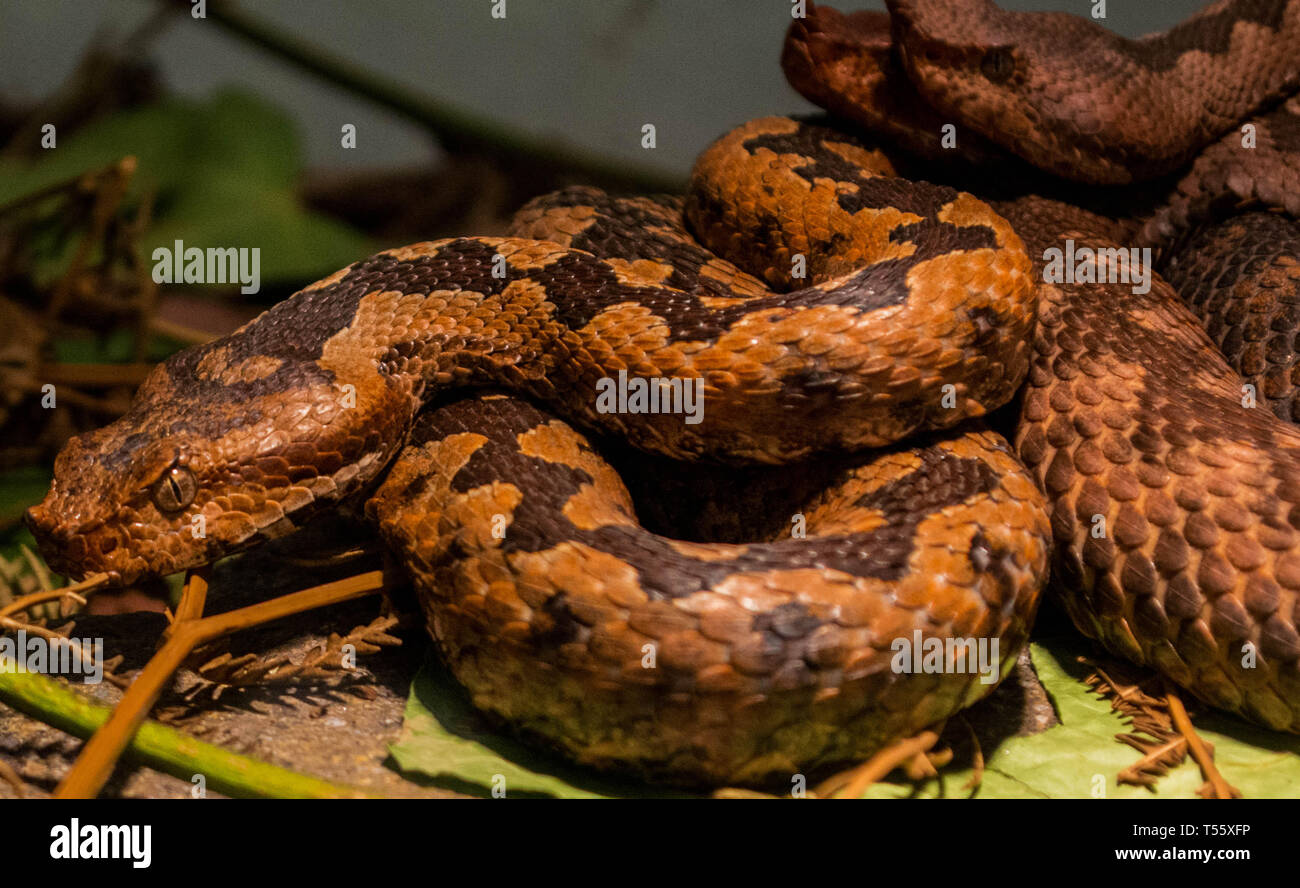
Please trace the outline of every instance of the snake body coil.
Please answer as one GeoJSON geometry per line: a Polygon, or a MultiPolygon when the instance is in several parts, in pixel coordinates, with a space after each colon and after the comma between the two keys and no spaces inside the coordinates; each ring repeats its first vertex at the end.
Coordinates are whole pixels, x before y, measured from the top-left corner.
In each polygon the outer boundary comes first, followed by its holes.
{"type": "MultiPolygon", "coordinates": [[[[1129,182],[1181,169],[1208,145],[1165,205],[1123,225],[1035,196],[990,206],[957,189],[899,179],[886,155],[833,130],[773,117],[739,126],[701,155],[687,198],[616,198],[581,187],[536,199],[518,214],[510,238],[455,238],[383,252],[310,286],[227,338],[177,354],[151,374],[122,420],[68,443],[47,498],[28,515],[47,560],[71,576],[106,570],[122,581],[184,569],[291,531],[316,514],[356,495],[411,573],[441,653],[478,706],[584,762],[688,781],[748,782],[864,755],[980,699],[1011,664],[1033,617],[1052,539],[1065,602],[1077,625],[1119,653],[1153,665],[1206,700],[1271,727],[1300,731],[1300,433],[1268,412],[1241,406],[1241,381],[1163,281],[1141,297],[1117,285],[1041,284],[1043,252],[1069,238],[1103,249],[1132,231],[1162,245],[1212,215],[1224,194],[1267,202],[1290,164],[1291,104],[1269,108],[1299,84],[1300,1],[1228,0],[1163,36],[1124,42],[1080,18],[1003,13],[984,0],[888,0],[891,17],[814,8],[793,26],[782,60],[793,83],[813,99],[939,164],[946,149],[934,126],[959,121],[964,164],[1015,165],[1014,154],[1050,172],[1089,182],[1129,182]],[[564,420],[678,460],[794,464],[788,507],[807,537],[781,530],[750,542],[675,541],[641,527],[626,489],[592,442],[564,420]],[[602,409],[596,393],[612,379],[641,378],[662,390],[699,385],[704,415],[602,409]],[[1270,140],[1247,176],[1233,175],[1228,129],[1258,113],[1270,140]],[[1028,372],[1014,457],[998,435],[964,422],[1011,401],[1028,372]],[[931,670],[899,650],[940,646],[931,670]],[[996,645],[986,677],[971,669],[981,644],[996,645]]],[[[1291,360],[1265,345],[1249,363],[1278,401],[1291,360]]],[[[1257,341],[1259,322],[1219,338],[1257,341]]]]}
{"type": "MultiPolygon", "coordinates": [[[[1300,730],[1300,430],[1262,408],[1244,406],[1241,378],[1220,356],[1194,316],[1165,282],[1156,279],[1149,293],[1137,295],[1128,284],[1064,284],[1044,286],[1033,363],[1017,430],[1017,450],[1047,495],[1055,541],[1056,585],[1075,624],[1119,655],[1156,668],[1209,703],[1278,730],[1300,730]]],[[[1061,246],[1067,238],[1099,250],[1118,247],[1100,227],[1081,226],[1077,210],[1029,198],[1000,208],[1020,230],[1050,232],[1032,240],[1031,249],[1061,246]]]]}
{"type": "Polygon", "coordinates": [[[615,765],[673,781],[751,782],[868,754],[894,738],[915,732],[987,695],[1027,638],[1046,564],[1048,532],[1039,492],[999,435],[985,431],[940,438],[926,446],[850,460],[798,508],[808,536],[742,544],[706,544],[665,539],[641,529],[622,483],[581,434],[523,401],[506,397],[456,402],[424,417],[367,509],[417,578],[431,633],[476,705],[590,765],[615,765]],[[968,646],[934,655],[935,672],[921,670],[922,647],[956,640],[968,646]],[[895,670],[898,638],[916,647],[916,670],[895,670]],[[499,515],[509,523],[503,539],[491,532],[499,515]]]}
{"type": "Polygon", "coordinates": [[[811,538],[726,546],[674,542],[640,531],[622,486],[576,431],[517,400],[477,400],[446,407],[417,424],[423,404],[453,389],[500,385],[662,455],[771,462],[889,443],[918,430],[945,428],[1007,402],[1024,378],[1036,300],[1029,262],[1012,228],[980,201],[950,188],[902,182],[873,172],[882,160],[835,133],[775,118],[744,125],[706,152],[688,213],[726,255],[752,250],[761,225],[784,222],[790,243],[761,274],[789,281],[795,252],[806,255],[809,286],[778,293],[690,240],[671,201],[615,200],[580,190],[547,197],[522,211],[516,230],[553,240],[462,238],[387,251],[310,286],[228,337],[175,355],[151,374],[122,420],[70,442],[58,459],[50,495],[28,515],[49,562],[73,576],[103,569],[124,581],[186,568],[292,530],[313,514],[383,481],[368,508],[413,574],[445,657],[480,706],[594,764],[619,764],[680,781],[744,781],[864,754],[988,694],[1024,640],[1045,570],[1047,529],[1040,495],[996,434],[961,432],[924,450],[860,461],[802,504],[811,538]],[[622,374],[701,385],[703,421],[671,414],[598,410],[599,382],[622,374]],[[988,675],[953,671],[961,652],[946,651],[946,669],[913,675],[892,670],[893,643],[956,638],[985,645],[988,675]]]}

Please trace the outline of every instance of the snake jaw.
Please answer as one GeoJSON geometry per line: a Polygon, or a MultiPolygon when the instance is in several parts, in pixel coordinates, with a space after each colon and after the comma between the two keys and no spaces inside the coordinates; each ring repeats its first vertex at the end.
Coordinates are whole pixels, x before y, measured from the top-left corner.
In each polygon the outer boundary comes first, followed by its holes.
{"type": "Polygon", "coordinates": [[[143,519],[141,513],[153,508],[147,497],[139,497],[105,515],[98,514],[83,518],[77,513],[64,511],[58,486],[53,484],[51,492],[42,503],[27,509],[26,524],[36,538],[39,550],[48,564],[62,575],[77,579],[99,572],[109,573],[112,585],[130,584],[146,576],[162,576],[205,562],[203,557],[177,558],[180,550],[175,541],[179,528],[161,532],[154,521],[143,519]]]}

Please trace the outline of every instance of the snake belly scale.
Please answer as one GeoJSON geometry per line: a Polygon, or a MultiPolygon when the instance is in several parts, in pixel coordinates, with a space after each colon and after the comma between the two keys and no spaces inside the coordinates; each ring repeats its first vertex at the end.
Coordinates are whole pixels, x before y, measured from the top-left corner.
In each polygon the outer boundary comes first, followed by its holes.
{"type": "Polygon", "coordinates": [[[580,188],[543,198],[521,211],[513,238],[455,238],[380,253],[307,288],[225,338],[176,354],[152,373],[121,420],[71,441],[57,459],[51,492],[27,517],[50,564],[73,577],[104,570],[121,582],[188,568],[291,531],[318,513],[359,497],[412,576],[442,654],[478,706],[581,761],[687,782],[750,782],[867,754],[988,694],[1025,640],[1046,570],[1049,531],[1041,494],[1000,436],[978,428],[943,431],[1010,401],[1026,374],[1037,299],[1028,258],[1012,227],[977,198],[950,188],[894,179],[886,160],[834,131],[771,117],[724,135],[701,159],[688,201],[612,198],[580,188]],[[843,462],[801,506],[808,536],[731,544],[674,541],[640,529],[623,485],[583,436],[559,417],[675,459],[781,464],[814,454],[843,462]],[[597,382],[622,372],[701,385],[704,418],[596,410],[597,382]],[[895,639],[999,641],[990,676],[953,667],[909,673],[890,668],[895,639]],[[791,278],[794,253],[807,257],[807,281],[791,278]],[[204,538],[190,532],[195,515],[205,516],[204,538]]]}

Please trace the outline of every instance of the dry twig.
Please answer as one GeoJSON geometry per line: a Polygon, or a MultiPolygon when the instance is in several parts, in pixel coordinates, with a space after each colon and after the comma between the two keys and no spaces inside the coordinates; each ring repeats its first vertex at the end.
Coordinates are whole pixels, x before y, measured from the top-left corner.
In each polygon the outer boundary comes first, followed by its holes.
{"type": "Polygon", "coordinates": [[[260,655],[251,653],[235,656],[227,651],[216,655],[209,645],[199,649],[185,662],[208,684],[193,690],[191,697],[210,691],[215,701],[229,687],[276,684],[316,680],[324,681],[336,678],[352,669],[351,654],[362,655],[376,653],[383,647],[400,645],[402,641],[387,632],[399,622],[397,616],[379,616],[368,625],[355,627],[346,636],[333,633],[319,646],[311,650],[296,664],[285,654],[260,655]]]}
{"type": "Polygon", "coordinates": [[[1095,661],[1080,656],[1080,660],[1095,671],[1083,680],[1097,695],[1110,700],[1112,710],[1119,712],[1130,724],[1130,733],[1116,734],[1116,739],[1142,754],[1135,763],[1119,772],[1116,780],[1122,784],[1142,786],[1154,790],[1157,781],[1185,761],[1191,751],[1206,781],[1198,791],[1202,797],[1233,798],[1241,795],[1223,779],[1213,761],[1213,746],[1199,737],[1179,697],[1161,678],[1150,674],[1137,676],[1119,673],[1127,667],[1103,667],[1095,661]]]}
{"type": "Polygon", "coordinates": [[[200,611],[207,584],[191,575],[177,613],[185,617],[174,622],[164,635],[166,641],[133,682],[107,721],[86,744],[77,761],[56,792],[57,797],[78,798],[95,796],[110,776],[118,759],[177,669],[198,646],[233,632],[305,611],[378,592],[383,586],[383,572],[372,571],[210,617],[193,618],[200,611]]]}

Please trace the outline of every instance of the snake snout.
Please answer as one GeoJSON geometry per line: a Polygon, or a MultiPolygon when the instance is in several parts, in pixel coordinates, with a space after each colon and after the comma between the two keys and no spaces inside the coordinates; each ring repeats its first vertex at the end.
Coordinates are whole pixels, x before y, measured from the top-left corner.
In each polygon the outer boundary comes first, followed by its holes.
{"type": "Polygon", "coordinates": [[[146,568],[141,560],[133,556],[120,533],[97,520],[83,525],[63,521],[58,514],[41,504],[28,509],[24,517],[27,525],[35,537],[40,555],[52,570],[72,581],[78,581],[92,574],[105,573],[111,586],[135,580],[146,568]]]}
{"type": "Polygon", "coordinates": [[[26,526],[38,539],[44,537],[51,536],[56,532],[58,525],[58,519],[42,504],[38,504],[28,508],[25,512],[24,519],[26,526]]]}
{"type": "Polygon", "coordinates": [[[50,508],[45,502],[27,508],[24,517],[25,524],[36,539],[38,549],[44,559],[49,565],[62,573],[67,573],[65,553],[69,550],[75,535],[75,528],[71,527],[58,510],[50,508]]]}
{"type": "Polygon", "coordinates": [[[53,542],[66,542],[73,537],[96,529],[104,524],[103,517],[83,514],[81,510],[70,512],[66,507],[66,500],[55,500],[50,494],[40,503],[29,507],[24,514],[25,523],[39,543],[47,540],[53,542]]]}
{"type": "Polygon", "coordinates": [[[39,552],[49,566],[64,576],[75,577],[115,567],[121,553],[116,552],[122,541],[119,532],[106,525],[102,516],[84,515],[79,512],[69,513],[66,502],[48,495],[45,500],[28,508],[24,514],[24,522],[35,538],[39,552]]]}

